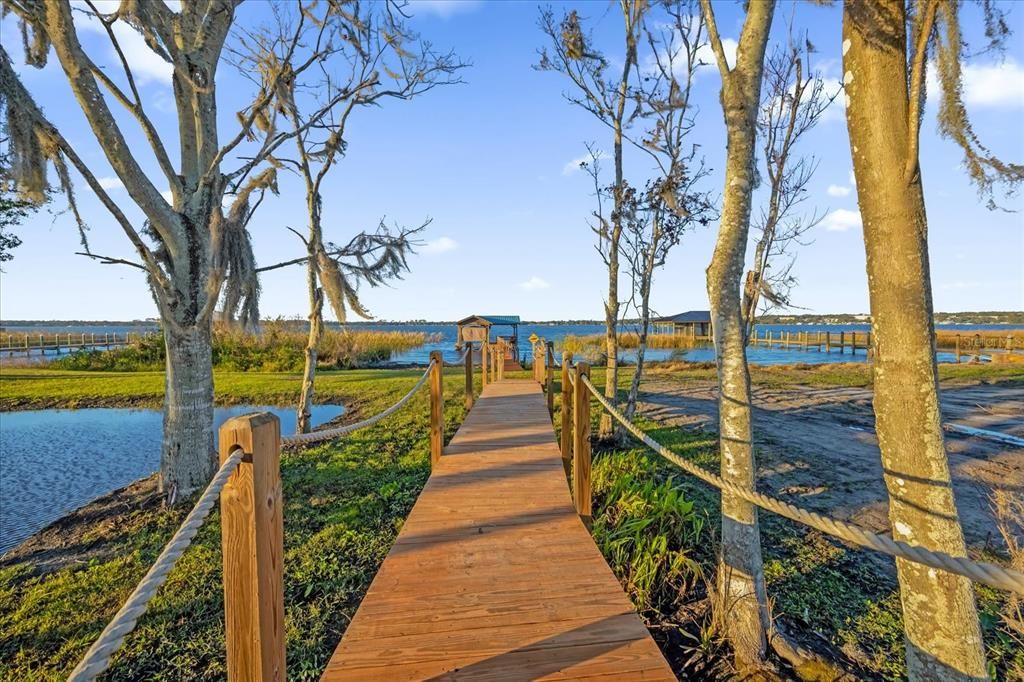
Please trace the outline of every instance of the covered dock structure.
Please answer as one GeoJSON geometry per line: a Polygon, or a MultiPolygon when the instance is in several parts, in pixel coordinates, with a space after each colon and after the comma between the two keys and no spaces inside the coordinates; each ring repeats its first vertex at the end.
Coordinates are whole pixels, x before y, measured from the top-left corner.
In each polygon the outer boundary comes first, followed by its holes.
{"type": "Polygon", "coordinates": [[[661,334],[686,336],[693,338],[710,338],[712,334],[712,327],[710,311],[706,310],[693,310],[673,315],[655,318],[654,323],[655,332],[661,334]]]}

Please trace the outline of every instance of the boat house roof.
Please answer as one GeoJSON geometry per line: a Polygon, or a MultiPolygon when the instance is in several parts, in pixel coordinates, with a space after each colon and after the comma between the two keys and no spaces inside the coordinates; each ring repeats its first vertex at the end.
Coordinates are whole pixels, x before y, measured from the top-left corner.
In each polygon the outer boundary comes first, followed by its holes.
{"type": "Polygon", "coordinates": [[[710,323],[711,319],[710,311],[704,310],[688,311],[674,315],[661,317],[655,319],[656,322],[687,323],[710,323]]]}
{"type": "Polygon", "coordinates": [[[512,326],[520,324],[520,317],[517,315],[472,315],[458,321],[457,324],[461,326],[475,323],[489,326],[496,325],[510,325],[512,326]]]}

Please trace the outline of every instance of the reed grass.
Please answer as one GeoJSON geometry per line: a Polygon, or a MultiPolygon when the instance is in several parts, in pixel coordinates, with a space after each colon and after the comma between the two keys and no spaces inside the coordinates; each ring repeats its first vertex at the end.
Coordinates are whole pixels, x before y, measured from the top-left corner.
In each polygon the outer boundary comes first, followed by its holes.
{"type": "MultiPolygon", "coordinates": [[[[270,322],[263,325],[260,333],[255,334],[224,326],[215,327],[212,339],[213,364],[216,368],[231,371],[297,372],[302,370],[307,334],[305,330],[283,322],[270,322]]],[[[318,366],[327,369],[349,369],[369,366],[387,361],[395,354],[418,348],[426,343],[439,340],[439,335],[419,332],[359,330],[325,330],[318,348],[318,366]]],[[[165,361],[164,340],[159,334],[141,337],[124,347],[107,350],[82,350],[54,360],[48,366],[60,369],[94,371],[142,371],[163,369],[165,361]]]]}
{"type": "Polygon", "coordinates": [[[959,336],[961,350],[1001,349],[1024,350],[1024,329],[1004,329],[1002,330],[988,330],[974,331],[936,330],[936,348],[952,350],[956,348],[956,340],[959,336]]]}

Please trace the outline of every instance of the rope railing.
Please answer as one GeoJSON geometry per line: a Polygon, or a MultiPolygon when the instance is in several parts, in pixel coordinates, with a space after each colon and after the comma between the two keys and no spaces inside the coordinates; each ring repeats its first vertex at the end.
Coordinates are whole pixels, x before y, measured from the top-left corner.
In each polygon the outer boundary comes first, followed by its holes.
{"type": "Polygon", "coordinates": [[[431,360],[423,374],[410,391],[394,404],[381,412],[365,420],[335,428],[308,433],[295,435],[281,438],[282,446],[299,445],[310,445],[339,437],[373,425],[398,411],[409,402],[412,398],[423,386],[427,381],[435,364],[436,360],[431,360]]]}
{"type": "MultiPolygon", "coordinates": [[[[180,527],[165,546],[162,552],[121,608],[103,630],[72,672],[68,680],[82,682],[94,680],[109,668],[111,658],[132,631],[180,557],[189,546],[234,472],[242,461],[252,461],[242,447],[236,446],[227,456],[180,527]]],[[[430,363],[415,385],[396,403],[379,413],[365,420],[337,428],[306,434],[298,434],[274,440],[273,448],[279,453],[279,445],[311,444],[338,437],[372,425],[395,413],[408,403],[434,373],[437,395],[432,391],[432,429],[436,430],[435,417],[440,404],[440,353],[432,354],[430,363]]],[[[278,433],[277,419],[273,417],[273,424],[262,424],[272,426],[274,435],[278,433]]],[[[278,465],[275,457],[274,474],[279,480],[278,465]]],[[[224,432],[222,428],[221,439],[224,448],[224,432]]]]}
{"type": "Polygon", "coordinates": [[[656,441],[629,420],[594,386],[586,375],[581,375],[582,382],[608,413],[651,449],[688,473],[710,485],[762,508],[848,542],[893,556],[966,577],[993,587],[1024,594],[1024,573],[986,562],[976,562],[966,558],[933,551],[872,532],[854,525],[826,517],[763,494],[752,489],[736,485],[684,459],[656,441]]]}
{"type": "Polygon", "coordinates": [[[174,565],[191,543],[203,522],[209,514],[217,497],[245,455],[242,449],[236,449],[222,464],[182,524],[122,607],[104,629],[69,676],[69,682],[81,682],[94,680],[109,667],[111,657],[134,629],[138,620],[146,611],[149,603],[163,584],[174,565]]]}
{"type": "Polygon", "coordinates": [[[444,361],[444,367],[462,367],[466,359],[467,353],[470,352],[472,347],[471,344],[467,343],[466,348],[460,356],[454,362],[444,361]]]}

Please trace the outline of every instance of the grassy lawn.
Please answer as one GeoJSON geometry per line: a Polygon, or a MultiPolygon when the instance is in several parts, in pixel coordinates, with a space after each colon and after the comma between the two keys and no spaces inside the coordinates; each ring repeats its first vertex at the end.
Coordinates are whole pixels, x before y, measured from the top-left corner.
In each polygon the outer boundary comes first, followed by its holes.
{"type": "MultiPolygon", "coordinates": [[[[314,448],[284,453],[282,463],[285,509],[285,592],[288,672],[291,679],[317,679],[429,475],[428,394],[422,390],[407,408],[371,428],[314,448]]],[[[117,515],[116,522],[91,526],[76,541],[101,552],[84,563],[41,574],[27,562],[6,563],[0,570],[0,680],[63,680],[151,564],[190,507],[186,503],[170,510],[152,504],[117,515]]],[[[215,510],[115,659],[108,680],[159,679],[171,680],[224,679],[225,671],[219,518],[215,510]]],[[[3,373],[1,394],[4,407],[83,404],[159,404],[163,381],[160,373],[116,374],[17,370],[3,373]]],[[[320,398],[355,405],[358,415],[368,416],[391,404],[409,389],[422,370],[325,372],[319,380],[320,398]]],[[[292,404],[300,389],[297,375],[219,373],[216,380],[218,401],[292,404]]],[[[461,373],[449,369],[445,381],[447,437],[451,438],[464,416],[461,373]]]]}
{"type": "MultiPolygon", "coordinates": [[[[299,680],[318,677],[428,476],[427,393],[422,391],[410,406],[377,426],[316,448],[285,453],[282,464],[285,505],[285,596],[289,677],[299,680]]],[[[713,584],[719,526],[719,494],[634,442],[612,449],[594,448],[595,540],[677,670],[692,676],[723,674],[722,645],[707,616],[707,584],[713,584]]],[[[132,509],[80,536],[81,545],[102,548],[86,562],[43,573],[25,561],[0,566],[0,679],[63,679],[143,574],[188,510],[150,505],[132,509]]],[[[812,639],[857,662],[859,676],[899,680],[903,675],[903,640],[898,595],[889,560],[849,547],[772,514],[761,513],[761,527],[769,594],[775,614],[805,643],[812,639]]],[[[110,679],[219,679],[224,677],[223,618],[218,516],[214,512],[125,646],[115,657],[110,679]]],[[[0,409],[27,409],[53,406],[160,405],[163,389],[163,373],[81,372],[14,368],[0,372],[0,409]]],[[[357,370],[319,373],[318,400],[346,404],[353,418],[372,414],[395,401],[411,386],[422,370],[357,370]]],[[[298,374],[216,372],[216,402],[293,405],[300,391],[298,374]]],[[[764,385],[869,386],[870,367],[852,364],[751,368],[755,383],[764,385]]],[[[702,466],[717,471],[719,459],[715,434],[642,423],[655,439],[702,466]]],[[[993,672],[1004,670],[1008,660],[1024,658],[1001,629],[998,615],[1004,595],[980,588],[978,594],[993,672]]],[[[944,365],[939,369],[944,381],[1023,380],[1021,369],[995,365],[944,365]]],[[[463,419],[461,370],[446,370],[447,438],[463,419]]],[[[651,376],[713,381],[714,367],[670,365],[657,368],[651,376]]],[[[604,371],[594,368],[594,383],[603,386],[604,371]]],[[[629,369],[621,373],[622,387],[628,386],[629,369]]],[[[561,400],[556,372],[556,411],[561,400]]],[[[599,411],[595,400],[591,411],[596,424],[599,411]]]]}

